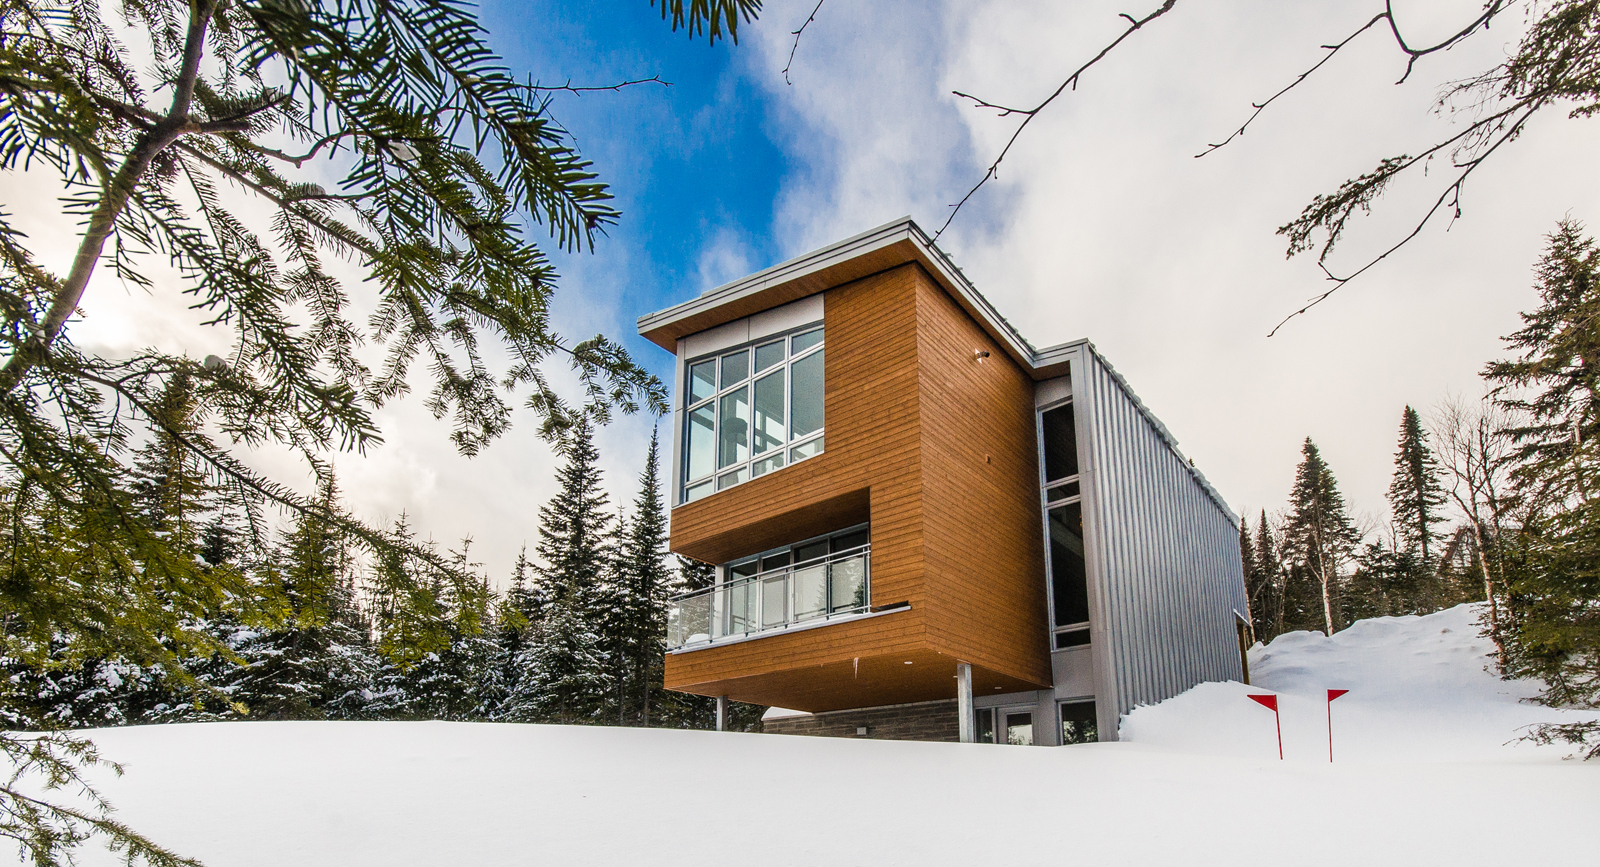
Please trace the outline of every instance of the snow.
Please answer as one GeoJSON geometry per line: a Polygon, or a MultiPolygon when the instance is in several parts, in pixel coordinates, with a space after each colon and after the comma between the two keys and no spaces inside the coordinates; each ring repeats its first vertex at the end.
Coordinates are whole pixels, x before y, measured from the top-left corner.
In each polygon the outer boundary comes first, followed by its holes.
{"type": "MultiPolygon", "coordinates": [[[[1122,742],[1055,748],[910,743],[684,731],[466,723],[222,723],[97,730],[90,734],[128,773],[101,783],[126,823],[213,867],[268,865],[602,864],[705,865],[732,860],[765,865],[943,865],[1010,862],[1218,865],[1255,862],[1488,865],[1591,862],[1594,810],[1600,803],[1600,763],[1565,761],[1566,749],[1515,743],[1522,725],[1594,717],[1521,703],[1531,685],[1501,682],[1483,671],[1489,650],[1465,607],[1434,615],[1363,622],[1331,638],[1295,632],[1251,652],[1255,685],[1207,684],[1126,717],[1122,742]],[[1278,761],[1271,713],[1243,697],[1270,691],[1281,695],[1286,761],[1278,761]],[[1333,706],[1336,761],[1327,762],[1325,688],[1350,688],[1333,706]]],[[[115,863],[92,851],[84,864],[115,863]]]]}

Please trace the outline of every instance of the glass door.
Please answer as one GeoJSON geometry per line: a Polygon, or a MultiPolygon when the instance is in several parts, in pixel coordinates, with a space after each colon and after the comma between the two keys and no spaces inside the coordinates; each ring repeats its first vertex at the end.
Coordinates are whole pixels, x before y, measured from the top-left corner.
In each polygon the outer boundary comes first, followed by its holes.
{"type": "Polygon", "coordinates": [[[1033,719],[1036,708],[1032,705],[998,708],[985,708],[976,710],[976,742],[1013,745],[1034,745],[1033,719]]]}

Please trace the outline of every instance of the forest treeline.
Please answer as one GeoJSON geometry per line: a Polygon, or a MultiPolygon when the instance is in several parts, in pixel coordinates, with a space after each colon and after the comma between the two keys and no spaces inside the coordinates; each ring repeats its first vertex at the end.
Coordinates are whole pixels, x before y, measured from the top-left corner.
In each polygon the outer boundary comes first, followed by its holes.
{"type": "MultiPolygon", "coordinates": [[[[162,430],[138,450],[123,492],[176,555],[192,558],[222,592],[207,600],[196,623],[193,606],[144,614],[188,618],[188,631],[211,637],[209,647],[166,646],[163,658],[139,660],[86,655],[64,633],[30,635],[27,611],[7,617],[13,652],[0,660],[0,726],[31,730],[234,719],[303,720],[479,720],[708,728],[714,726],[714,700],[662,689],[666,604],[672,594],[711,583],[711,567],[680,559],[669,563],[657,440],[652,436],[632,508],[612,510],[604,490],[590,423],[582,420],[564,443],[558,493],[541,509],[537,546],[519,556],[503,593],[471,558],[469,539],[444,552],[418,541],[403,514],[387,531],[391,544],[376,554],[355,539],[330,472],[319,490],[317,510],[295,514],[282,528],[270,528],[248,491],[222,484],[183,443],[195,430],[190,382],[178,375],[161,394],[162,430]]],[[[0,539],[11,551],[10,581],[69,582],[90,571],[182,575],[160,563],[117,563],[117,550],[98,544],[94,525],[51,508],[23,478],[0,489],[0,539]]],[[[81,629],[143,628],[143,624],[90,612],[81,629]]],[[[763,708],[734,704],[732,726],[754,727],[763,708]]]]}
{"type": "MultiPolygon", "coordinates": [[[[1551,235],[1533,276],[1542,304],[1522,317],[1522,328],[1504,339],[1513,357],[1487,364],[1482,373],[1488,393],[1480,402],[1446,401],[1427,421],[1410,405],[1401,414],[1386,523],[1378,527],[1361,527],[1349,512],[1332,471],[1311,438],[1306,438],[1287,507],[1240,522],[1241,543],[1252,624],[1260,642],[1294,629],[1333,633],[1364,617],[1428,613],[1463,602],[1483,602],[1483,628],[1497,649],[1492,663],[1503,676],[1536,678],[1545,684],[1542,700],[1556,707],[1600,706],[1600,388],[1600,249],[1576,221],[1564,220],[1551,235]]],[[[1590,757],[1600,756],[1600,723],[1543,726],[1531,735],[1537,741],[1563,740],[1585,746],[1590,757]]]]}

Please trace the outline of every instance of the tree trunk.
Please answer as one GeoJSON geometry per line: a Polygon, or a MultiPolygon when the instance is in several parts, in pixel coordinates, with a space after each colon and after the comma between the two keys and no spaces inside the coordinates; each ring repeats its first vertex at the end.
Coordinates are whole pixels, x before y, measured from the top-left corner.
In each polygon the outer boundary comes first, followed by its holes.
{"type": "Polygon", "coordinates": [[[1486,563],[1486,551],[1480,522],[1471,521],[1486,598],[1489,604],[1491,638],[1496,646],[1498,662],[1502,674],[1506,671],[1508,660],[1499,620],[1498,606],[1495,594],[1495,587],[1486,563]]]}

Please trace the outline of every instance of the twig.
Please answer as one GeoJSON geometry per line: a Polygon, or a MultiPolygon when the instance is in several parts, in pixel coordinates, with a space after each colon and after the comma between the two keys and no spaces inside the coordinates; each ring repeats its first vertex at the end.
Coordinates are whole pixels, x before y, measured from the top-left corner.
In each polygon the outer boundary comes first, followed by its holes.
{"type": "Polygon", "coordinates": [[[1385,9],[1340,42],[1321,46],[1328,54],[1279,91],[1263,102],[1250,104],[1254,110],[1242,126],[1221,142],[1207,145],[1206,149],[1195,156],[1202,157],[1224,146],[1244,133],[1246,129],[1270,104],[1302,83],[1331,59],[1343,47],[1381,21],[1387,21],[1391,35],[1400,51],[1406,55],[1407,61],[1404,73],[1395,83],[1400,84],[1407,80],[1417,61],[1436,52],[1447,50],[1471,35],[1481,27],[1487,28],[1493,18],[1504,11],[1510,0],[1493,0],[1485,5],[1484,11],[1468,25],[1435,44],[1415,49],[1407,42],[1395,19],[1391,0],[1385,0],[1385,9]]]}
{"type": "Polygon", "coordinates": [[[950,225],[959,211],[983,185],[996,176],[999,166],[1028,124],[1065,91],[1069,88],[1075,89],[1082,74],[1101,60],[1127,38],[1151,21],[1171,11],[1178,0],[1166,0],[1159,8],[1142,18],[1137,19],[1124,13],[1120,16],[1128,21],[1129,25],[1123,32],[1065,79],[1046,99],[1032,109],[1018,109],[995,105],[957,91],[954,95],[975,101],[977,106],[999,109],[1002,117],[1012,114],[1021,114],[1025,116],[1023,120],[1013,132],[999,155],[989,167],[981,179],[955,204],[943,225],[934,233],[933,240],[937,240],[950,225]]]}
{"type": "Polygon", "coordinates": [[[567,92],[579,95],[586,92],[619,91],[627,87],[643,84],[656,83],[666,87],[671,87],[673,83],[663,80],[657,74],[648,78],[633,80],[626,80],[617,84],[600,86],[573,86],[570,78],[564,86],[547,86],[536,84],[527,85],[529,90],[547,92],[567,92]]]}
{"type": "Polygon", "coordinates": [[[1252,103],[1253,112],[1241,126],[1221,142],[1208,144],[1202,153],[1194,154],[1195,158],[1200,158],[1228,144],[1234,139],[1243,135],[1248,127],[1268,106],[1304,81],[1330,60],[1343,48],[1358,36],[1385,18],[1385,14],[1380,13],[1339,43],[1320,46],[1328,52],[1322,59],[1298,76],[1295,80],[1261,103],[1252,103]]]}
{"type": "Polygon", "coordinates": [[[792,66],[800,38],[804,31],[814,20],[825,0],[819,0],[816,6],[808,17],[799,28],[791,33],[794,38],[788,61],[782,71],[786,85],[793,85],[789,78],[789,72],[792,66]]]}

